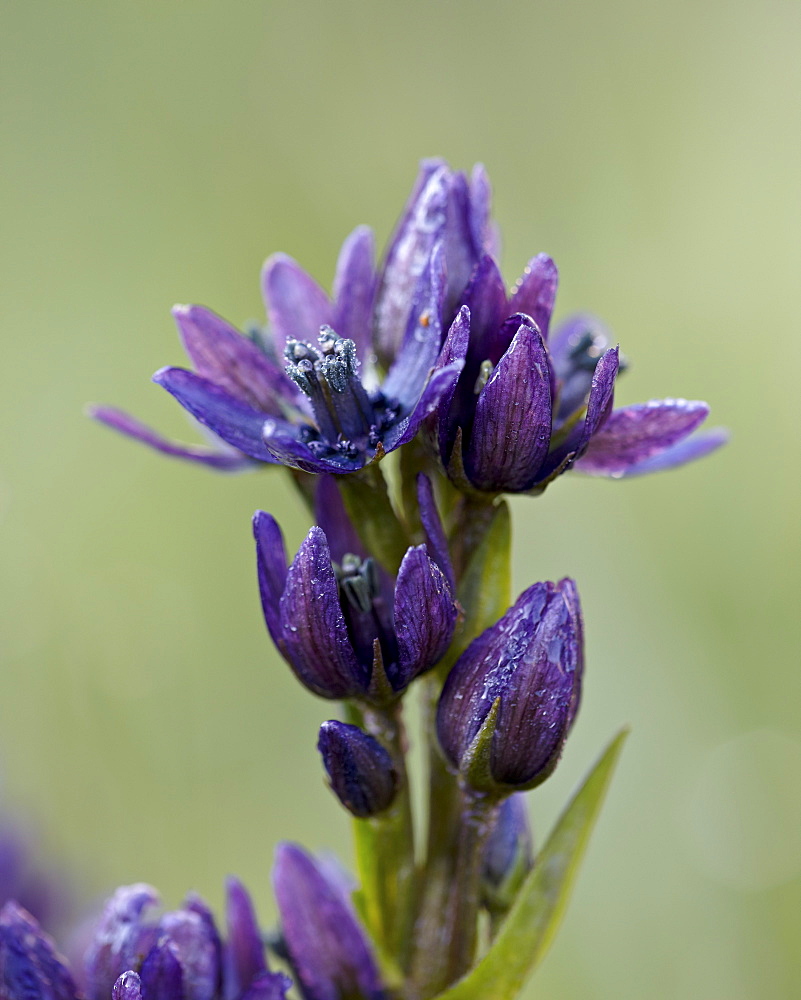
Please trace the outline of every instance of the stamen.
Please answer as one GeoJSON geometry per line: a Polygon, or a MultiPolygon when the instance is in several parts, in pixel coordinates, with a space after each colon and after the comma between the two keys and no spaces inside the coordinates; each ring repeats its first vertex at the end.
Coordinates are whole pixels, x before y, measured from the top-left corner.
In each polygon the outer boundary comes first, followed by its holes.
{"type": "Polygon", "coordinates": [[[373,559],[369,558],[363,561],[358,556],[348,553],[343,557],[341,565],[334,564],[334,569],[340,589],[350,605],[365,615],[372,610],[372,603],[379,591],[376,567],[373,559]]]}

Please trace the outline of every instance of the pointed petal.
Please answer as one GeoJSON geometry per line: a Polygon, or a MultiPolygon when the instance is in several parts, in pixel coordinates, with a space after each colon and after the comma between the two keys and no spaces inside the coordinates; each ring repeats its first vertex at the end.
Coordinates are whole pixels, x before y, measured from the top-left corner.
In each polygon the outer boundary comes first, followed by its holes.
{"type": "Polygon", "coordinates": [[[431,259],[417,288],[402,346],[381,388],[386,398],[397,402],[401,408],[408,411],[418,398],[439,355],[442,341],[441,315],[445,289],[445,261],[442,245],[438,244],[433,251],[431,259]]]}
{"type": "Polygon", "coordinates": [[[106,1000],[120,974],[124,971],[138,966],[142,955],[146,954],[155,943],[157,936],[155,924],[145,922],[142,918],[145,909],[158,904],[160,898],[154,888],[140,883],[118,888],[106,903],[100,919],[95,928],[92,941],[85,958],[85,977],[87,997],[91,1000],[106,1000]]]}
{"type": "Polygon", "coordinates": [[[326,536],[333,561],[340,563],[345,554],[354,554],[365,560],[368,554],[344,506],[336,477],[332,475],[319,475],[315,481],[314,508],[315,520],[326,536]]]}
{"type": "MultiPolygon", "coordinates": [[[[459,378],[443,395],[437,408],[438,414],[436,424],[437,442],[443,466],[447,469],[458,425],[458,414],[453,402],[459,387],[459,378]]],[[[470,324],[471,326],[469,307],[462,306],[451,326],[442,349],[438,364],[444,367],[454,361],[459,361],[465,364],[469,346],[470,324]]],[[[462,375],[462,380],[466,381],[466,376],[462,375]]]]}
{"type": "Polygon", "coordinates": [[[164,368],[155,373],[153,380],[169,392],[198,420],[229,444],[255,459],[272,463],[276,461],[264,445],[262,431],[266,418],[265,414],[243,403],[210,381],[183,369],[175,368],[164,368]]]}
{"type": "Polygon", "coordinates": [[[496,262],[488,254],[480,260],[464,295],[463,301],[470,311],[470,345],[468,357],[468,376],[472,375],[472,369],[476,368],[474,378],[478,375],[478,366],[487,358],[495,365],[509,346],[513,333],[502,327],[504,318],[509,316],[505,286],[496,262]]]}
{"type": "Polygon", "coordinates": [[[456,593],[454,572],[450,558],[447,538],[438,511],[431,481],[425,474],[420,473],[417,478],[417,495],[420,517],[425,536],[426,547],[428,552],[445,576],[452,594],[456,593]]]}
{"type": "Polygon", "coordinates": [[[524,313],[532,318],[542,334],[543,339],[547,341],[550,322],[556,296],[558,281],[558,270],[552,258],[545,254],[539,254],[530,261],[514,289],[509,305],[509,313],[524,313]]]}
{"type": "Polygon", "coordinates": [[[142,1000],[141,987],[141,980],[138,974],[133,971],[127,971],[120,976],[113,987],[112,996],[112,1000],[142,1000]]]}
{"type": "Polygon", "coordinates": [[[452,316],[460,304],[462,294],[470,279],[476,264],[484,251],[482,241],[476,241],[473,227],[476,220],[474,216],[470,190],[465,176],[461,171],[452,175],[448,193],[447,220],[443,236],[445,258],[447,263],[447,289],[445,315],[452,316]]]}
{"type": "Polygon", "coordinates": [[[410,441],[416,434],[421,422],[435,410],[449,391],[453,391],[464,365],[463,361],[457,360],[441,368],[435,369],[411,414],[399,422],[384,435],[383,443],[386,451],[391,451],[410,441]]]}
{"type": "Polygon", "coordinates": [[[613,412],[606,422],[592,438],[582,461],[581,470],[595,475],[622,476],[631,468],[666,451],[684,439],[704,421],[710,410],[705,402],[676,399],[667,399],[632,405],[613,412]]]}
{"type": "Polygon", "coordinates": [[[166,939],[152,948],[142,964],[140,974],[143,994],[146,1000],[185,1000],[182,968],[173,944],[166,939]]]}
{"type": "Polygon", "coordinates": [[[281,626],[279,606],[286,582],[287,570],[287,559],[283,536],[279,525],[271,515],[263,511],[257,511],[253,519],[253,531],[257,549],[257,567],[261,604],[265,621],[274,643],[283,651],[283,631],[281,626]]]}
{"type": "Polygon", "coordinates": [[[541,336],[535,328],[523,323],[478,397],[465,466],[471,482],[480,489],[495,491],[526,489],[533,481],[548,451],[551,431],[551,375],[548,355],[541,336]]]}
{"type": "MultiPolygon", "coordinates": [[[[724,428],[717,428],[706,432],[694,434],[662,452],[629,467],[619,478],[627,478],[671,469],[697,460],[715,451],[727,443],[730,437],[729,432],[724,428]]],[[[584,469],[580,461],[575,465],[579,471],[597,474],[584,469]]]]}
{"type": "Polygon", "coordinates": [[[299,439],[299,428],[284,421],[268,420],[263,424],[263,443],[273,461],[310,473],[317,474],[323,473],[336,474],[354,471],[363,467],[367,457],[361,452],[354,455],[325,449],[322,453],[312,450],[312,447],[299,439]]]}
{"type": "Polygon", "coordinates": [[[287,340],[294,339],[315,342],[322,325],[332,325],[332,306],[325,291],[287,254],[277,253],[268,258],[262,272],[262,288],[278,357],[282,358],[287,340]]]}
{"type": "Polygon", "coordinates": [[[239,1000],[252,983],[268,972],[262,938],[250,897],[245,888],[236,878],[229,877],[226,882],[226,906],[227,940],[224,948],[223,969],[223,1000],[239,1000]]]}
{"type": "Polygon", "coordinates": [[[202,446],[184,445],[168,440],[135,418],[125,412],[109,406],[94,405],[87,408],[87,415],[116,431],[124,435],[139,441],[164,454],[184,459],[225,472],[230,472],[256,468],[256,466],[249,457],[238,451],[218,451],[202,446]]]}
{"type": "Polygon", "coordinates": [[[479,163],[474,166],[471,177],[470,188],[470,223],[473,240],[479,255],[485,252],[497,257],[497,248],[495,244],[495,234],[491,226],[490,217],[492,190],[488,175],[483,165],[479,163]]]}
{"type": "Polygon", "coordinates": [[[575,581],[566,577],[557,583],[557,589],[561,592],[566,604],[572,625],[572,641],[574,645],[572,656],[575,664],[574,685],[568,720],[568,728],[573,727],[580,705],[582,690],[585,661],[584,656],[584,622],[578,592],[575,581]]]}
{"type": "Polygon", "coordinates": [[[594,371],[588,399],[586,415],[577,454],[582,454],[592,438],[608,419],[613,406],[615,382],[619,369],[619,348],[615,347],[606,351],[599,360],[594,371]]]}
{"type": "Polygon", "coordinates": [[[56,953],[52,939],[43,932],[33,917],[12,900],[7,902],[0,912],[0,997],[10,1000],[77,1000],[77,987],[63,959],[56,953]]]}
{"type": "Polygon", "coordinates": [[[338,591],[327,540],[319,527],[313,526],[300,548],[287,574],[286,585],[280,604],[280,617],[287,657],[298,678],[315,693],[327,698],[345,698],[363,694],[368,688],[370,670],[356,660],[339,602],[338,591]]]}
{"type": "Polygon", "coordinates": [[[447,196],[450,171],[441,161],[427,161],[422,164],[418,181],[391,240],[379,279],[375,312],[375,345],[380,360],[386,366],[392,362],[402,342],[408,323],[410,305],[419,281],[429,261],[434,245],[441,239],[446,223],[447,196]]]}
{"type": "Polygon", "coordinates": [[[374,262],[374,238],[371,229],[361,225],[346,240],[340,253],[333,288],[334,305],[332,326],[341,337],[353,340],[356,345],[358,358],[364,363],[369,361],[372,350],[372,311],[376,287],[376,276],[374,262]]]}
{"type": "Polygon", "coordinates": [[[278,416],[282,415],[281,400],[293,402],[297,396],[297,391],[282,369],[271,360],[248,338],[240,333],[235,327],[210,310],[200,306],[176,305],[172,311],[184,346],[197,374],[213,382],[242,402],[269,415],[278,416]]]}
{"type": "Polygon", "coordinates": [[[181,967],[183,989],[188,1000],[216,1000],[221,972],[217,937],[216,932],[199,913],[183,909],[165,914],[159,922],[159,930],[170,942],[181,967]]]}
{"type": "Polygon", "coordinates": [[[285,843],[278,846],[273,876],[275,894],[281,917],[282,931],[294,970],[306,1000],[337,1000],[354,997],[370,1000],[382,1000],[384,995],[376,962],[366,936],[349,903],[326,878],[314,859],[297,846],[285,843]]]}
{"type": "Polygon", "coordinates": [[[397,690],[403,690],[415,678],[435,665],[444,654],[451,642],[457,617],[457,610],[452,592],[442,571],[428,555],[425,545],[408,549],[401,564],[396,582],[394,606],[394,622],[400,661],[400,676],[397,690]]]}
{"type": "Polygon", "coordinates": [[[293,985],[290,979],[282,973],[268,973],[253,982],[239,1000],[286,1000],[286,993],[293,985]]]}

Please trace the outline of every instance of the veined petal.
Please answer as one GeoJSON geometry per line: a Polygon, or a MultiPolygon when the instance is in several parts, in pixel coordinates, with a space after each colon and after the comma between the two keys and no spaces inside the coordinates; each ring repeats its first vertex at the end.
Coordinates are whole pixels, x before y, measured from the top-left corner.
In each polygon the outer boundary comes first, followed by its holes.
{"type": "Polygon", "coordinates": [[[447,538],[437,508],[431,481],[425,474],[421,473],[417,477],[417,497],[421,522],[425,536],[426,547],[428,552],[444,574],[452,593],[456,593],[454,573],[449,553],[447,538]]]}
{"type": "Polygon", "coordinates": [[[300,266],[294,259],[284,253],[277,253],[268,258],[262,272],[262,287],[269,321],[275,342],[277,357],[282,358],[287,340],[316,341],[321,325],[332,325],[332,306],[325,292],[300,266]]]}
{"type": "Polygon", "coordinates": [[[569,729],[574,723],[580,706],[585,662],[584,657],[584,624],[578,592],[575,581],[566,577],[557,583],[557,588],[562,594],[572,621],[572,641],[574,645],[573,661],[575,665],[575,679],[568,721],[569,729]]]}
{"type": "Polygon", "coordinates": [[[445,317],[451,317],[461,302],[461,296],[470,279],[476,263],[484,252],[483,241],[476,241],[474,227],[478,221],[475,217],[470,188],[463,172],[457,172],[452,175],[448,193],[447,220],[443,236],[445,258],[447,263],[447,293],[445,299],[445,317]]]}
{"type": "Polygon", "coordinates": [[[140,973],[143,994],[146,1000],[185,1000],[183,974],[182,968],[175,947],[170,941],[165,939],[154,946],[144,960],[140,973]]]}
{"type": "MultiPolygon", "coordinates": [[[[459,378],[443,394],[437,407],[436,432],[439,450],[445,464],[449,460],[458,425],[457,415],[452,404],[459,387],[459,378]]],[[[464,366],[469,348],[470,322],[470,314],[468,306],[462,306],[448,332],[437,365],[446,366],[455,361],[460,361],[464,366]]]]}
{"type": "Polygon", "coordinates": [[[444,573],[428,555],[425,545],[409,548],[402,560],[396,583],[394,605],[394,625],[399,654],[400,666],[399,690],[403,690],[415,678],[435,665],[444,654],[451,642],[457,617],[457,610],[452,592],[444,573]]]}
{"type": "Polygon", "coordinates": [[[353,340],[356,345],[357,355],[363,363],[369,362],[372,349],[372,311],[376,287],[376,276],[374,262],[374,238],[371,229],[361,225],[344,242],[339,258],[333,288],[334,305],[332,326],[339,336],[353,340]]]}
{"type": "Polygon", "coordinates": [[[0,997],[10,1000],[77,1000],[78,995],[76,985],[65,963],[57,954],[50,936],[43,933],[35,919],[14,901],[8,901],[0,912],[0,997]]]}
{"type": "Polygon", "coordinates": [[[287,572],[287,559],[283,536],[279,525],[271,515],[263,511],[257,511],[253,519],[253,530],[257,548],[257,568],[262,610],[269,631],[273,641],[280,650],[284,651],[283,634],[280,619],[279,604],[285,587],[287,572]]]}
{"type": "Polygon", "coordinates": [[[463,360],[457,360],[434,370],[412,412],[388,431],[384,436],[383,443],[387,452],[399,447],[411,440],[417,432],[421,422],[435,410],[449,391],[453,390],[464,365],[463,360]]]}
{"type": "Polygon", "coordinates": [[[379,357],[385,365],[391,363],[400,347],[408,324],[409,308],[419,281],[429,261],[434,245],[441,239],[446,223],[448,188],[450,172],[441,161],[427,161],[422,164],[418,181],[390,243],[379,280],[375,311],[375,344],[379,357]]]}
{"type": "Polygon", "coordinates": [[[297,846],[285,843],[278,846],[273,876],[275,894],[281,917],[282,932],[293,968],[306,1000],[350,1000],[357,997],[367,1000],[383,1000],[384,995],[376,962],[366,936],[349,903],[327,879],[313,858],[297,846]]]}
{"type": "Polygon", "coordinates": [[[608,419],[613,406],[615,382],[619,369],[619,348],[615,347],[606,351],[599,360],[593,375],[587,406],[587,410],[580,442],[578,449],[578,454],[582,453],[592,438],[608,419]]]}
{"type": "Polygon", "coordinates": [[[488,175],[483,165],[479,163],[474,166],[471,177],[470,186],[470,223],[473,241],[478,254],[487,253],[497,257],[497,235],[493,230],[490,220],[491,201],[492,191],[488,175]]]}
{"type": "Polygon", "coordinates": [[[621,476],[640,463],[663,453],[684,439],[704,421],[710,410],[705,402],[677,399],[666,399],[637,404],[615,411],[593,437],[581,462],[582,471],[595,475],[621,476]]]}
{"type": "Polygon", "coordinates": [[[202,464],[223,472],[232,472],[257,468],[251,458],[239,451],[216,451],[205,446],[185,445],[170,441],[137,419],[121,410],[108,406],[94,405],[87,408],[87,414],[97,421],[122,434],[140,442],[164,454],[202,464]]]}
{"type": "Polygon", "coordinates": [[[558,285],[558,272],[555,262],[546,254],[539,254],[530,261],[514,289],[509,304],[509,313],[523,313],[531,316],[541,333],[544,340],[548,340],[548,333],[558,285]]]}
{"type": "Polygon", "coordinates": [[[366,455],[361,452],[350,454],[345,451],[340,452],[334,451],[317,452],[298,437],[299,429],[285,421],[267,420],[263,426],[263,439],[265,448],[271,456],[271,460],[305,472],[317,474],[325,473],[334,474],[346,473],[362,468],[366,461],[366,455]]]}
{"type": "Polygon", "coordinates": [[[483,490],[518,490],[527,488],[534,479],[548,451],[551,431],[551,373],[548,355],[541,336],[534,327],[522,323],[505,353],[478,397],[466,461],[467,472],[472,484],[483,490]]]}
{"type": "MultiPolygon", "coordinates": [[[[512,334],[508,334],[508,340],[501,334],[504,317],[509,315],[505,286],[496,262],[488,255],[484,255],[479,262],[463,297],[463,303],[470,309],[470,343],[468,355],[468,378],[477,376],[479,364],[488,359],[495,365],[509,346],[512,334]]],[[[472,384],[468,387],[472,393],[472,384]]]]}
{"type": "Polygon", "coordinates": [[[165,388],[198,420],[229,444],[255,459],[268,462],[276,461],[264,445],[262,430],[266,419],[265,414],[240,401],[214,383],[191,372],[178,368],[163,368],[153,375],[153,381],[165,388]]]}
{"type": "Polygon", "coordinates": [[[281,367],[271,360],[250,340],[224,319],[203,306],[177,305],[172,310],[184,346],[197,374],[211,381],[245,404],[271,416],[282,416],[281,400],[294,402],[298,392],[281,367]]]}
{"type": "MultiPolygon", "coordinates": [[[[706,456],[726,444],[731,436],[725,428],[717,428],[706,432],[694,434],[662,452],[629,467],[619,478],[627,478],[675,468],[706,456]]],[[[576,466],[579,471],[597,474],[584,469],[580,461],[576,466]]]]}
{"type": "Polygon", "coordinates": [[[337,584],[325,535],[319,527],[313,526],[301,546],[287,574],[285,590],[280,602],[280,618],[287,658],[300,680],[315,693],[327,698],[346,698],[364,694],[369,684],[369,669],[358,662],[349,638],[346,624],[339,602],[337,584]]]}
{"type": "Polygon", "coordinates": [[[226,907],[227,939],[224,949],[223,972],[223,1000],[240,1000],[252,983],[265,975],[268,971],[264,953],[264,946],[250,897],[245,888],[236,878],[229,877],[226,882],[226,907]]]}

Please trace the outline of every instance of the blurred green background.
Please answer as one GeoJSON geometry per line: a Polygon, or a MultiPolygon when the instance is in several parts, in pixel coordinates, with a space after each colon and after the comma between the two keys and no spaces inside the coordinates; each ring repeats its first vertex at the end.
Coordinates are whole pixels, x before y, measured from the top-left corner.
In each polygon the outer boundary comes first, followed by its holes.
{"type": "Polygon", "coordinates": [[[533,253],[548,250],[561,266],[560,314],[586,307],[606,318],[633,364],[617,395],[622,404],[666,394],[708,399],[734,438],[726,452],[673,474],[617,484],[566,476],[540,499],[515,501],[516,586],[569,573],[579,579],[586,608],[589,664],[583,714],[559,771],[532,799],[539,836],[609,735],[626,721],[634,730],[560,937],[527,997],[734,1000],[795,996],[801,926],[801,771],[799,651],[799,167],[799,7],[784,0],[614,0],[605,4],[364,0],[360,2],[3,1],[2,10],[2,447],[0,451],[2,654],[0,742],[5,804],[37,819],[50,851],[94,894],[125,880],[151,880],[172,905],[192,886],[219,905],[223,874],[235,871],[252,886],[265,922],[273,918],[268,875],[275,841],[287,837],[348,854],[348,823],[324,787],[314,745],[317,726],[332,710],[303,691],[271,650],[258,610],[249,519],[256,506],[275,513],[295,546],[307,526],[297,500],[279,473],[222,477],[154,455],[83,418],[85,401],[112,402],[187,440],[184,415],[148,378],[159,365],[184,362],[169,314],[173,301],[202,302],[238,323],[262,315],[257,273],[268,252],[287,250],[328,286],[340,241],[357,223],[368,222],[385,241],[423,156],[443,155],[462,169],[483,160],[493,179],[510,283],[533,253]]]}

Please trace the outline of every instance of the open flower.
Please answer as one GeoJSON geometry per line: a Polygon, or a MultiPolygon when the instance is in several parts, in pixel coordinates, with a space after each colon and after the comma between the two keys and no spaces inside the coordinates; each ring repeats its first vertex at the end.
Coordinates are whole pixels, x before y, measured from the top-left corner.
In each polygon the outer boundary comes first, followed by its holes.
{"type": "Polygon", "coordinates": [[[107,425],[162,452],[227,471],[263,462],[283,464],[311,473],[346,473],[359,469],[412,439],[422,421],[454,386],[462,361],[441,359],[442,323],[448,321],[480,255],[493,246],[489,215],[489,186],[482,168],[476,168],[471,182],[439,160],[424,161],[418,181],[390,242],[380,273],[375,272],[372,231],[361,226],[346,240],[340,253],[332,298],[290,257],[280,253],[267,260],[262,279],[270,331],[247,336],[203,306],[176,306],[174,316],[193,369],[163,368],[153,376],[219,443],[214,448],[173,443],[121,411],[105,406],[90,408],[91,415],[107,425]],[[379,385],[376,360],[388,371],[379,385]]]}
{"type": "Polygon", "coordinates": [[[465,360],[456,389],[446,393],[429,425],[438,456],[454,482],[463,489],[487,492],[541,492],[550,481],[569,469],[618,478],[675,466],[704,455],[726,441],[721,430],[689,438],[709,414],[707,403],[677,399],[660,400],[612,411],[615,380],[622,364],[617,347],[612,347],[603,326],[592,317],[576,315],[548,336],[558,279],[557,268],[549,256],[541,254],[532,259],[509,297],[495,261],[487,254],[478,263],[450,333],[445,360],[465,360]]]}

